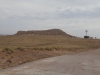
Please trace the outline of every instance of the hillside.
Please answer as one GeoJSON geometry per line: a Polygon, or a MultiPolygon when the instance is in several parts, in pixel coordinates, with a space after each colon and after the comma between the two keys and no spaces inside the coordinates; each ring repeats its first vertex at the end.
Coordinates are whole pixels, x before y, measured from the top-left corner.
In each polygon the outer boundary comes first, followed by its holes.
{"type": "Polygon", "coordinates": [[[22,35],[26,34],[39,35],[61,35],[71,37],[75,37],[73,36],[72,36],[59,29],[52,29],[48,30],[38,30],[26,31],[19,31],[14,35],[22,35]]]}

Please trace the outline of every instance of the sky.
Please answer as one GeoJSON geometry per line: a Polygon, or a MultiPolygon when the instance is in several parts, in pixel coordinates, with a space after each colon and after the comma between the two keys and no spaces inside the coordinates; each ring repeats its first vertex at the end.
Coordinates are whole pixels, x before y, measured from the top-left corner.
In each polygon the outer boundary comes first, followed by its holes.
{"type": "Polygon", "coordinates": [[[100,38],[100,0],[0,0],[0,34],[14,34],[18,31],[20,30],[24,31],[31,30],[42,30],[55,29],[60,29],[69,34],[72,35],[80,37],[82,37],[86,35],[85,30],[88,30],[87,36],[88,34],[88,36],[100,38]]]}

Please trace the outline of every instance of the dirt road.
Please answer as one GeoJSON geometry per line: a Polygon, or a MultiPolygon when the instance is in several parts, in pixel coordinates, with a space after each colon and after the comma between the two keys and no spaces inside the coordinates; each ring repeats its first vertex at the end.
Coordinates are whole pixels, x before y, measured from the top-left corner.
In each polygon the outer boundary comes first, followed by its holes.
{"type": "Polygon", "coordinates": [[[28,63],[15,67],[7,69],[0,71],[0,75],[100,75],[100,49],[96,49],[98,50],[87,51],[89,52],[83,52],[71,55],[67,55],[54,57],[50,58],[43,59],[33,62],[28,63]]]}

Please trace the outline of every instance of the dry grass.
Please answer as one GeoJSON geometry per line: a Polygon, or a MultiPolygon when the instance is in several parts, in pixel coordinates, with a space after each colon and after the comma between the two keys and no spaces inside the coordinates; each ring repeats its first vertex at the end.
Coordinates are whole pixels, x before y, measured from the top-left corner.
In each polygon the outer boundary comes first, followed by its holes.
{"type": "Polygon", "coordinates": [[[9,48],[15,50],[16,48],[31,49],[39,49],[44,50],[49,49],[47,50],[52,49],[68,50],[79,49],[89,49],[96,48],[100,48],[100,40],[98,39],[99,40],[95,39],[85,39],[73,38],[69,38],[65,36],[56,36],[50,35],[52,36],[48,35],[34,35],[36,36],[32,35],[26,35],[28,36],[24,35],[19,35],[21,36],[0,36],[0,50],[4,49],[5,48],[9,48]]]}

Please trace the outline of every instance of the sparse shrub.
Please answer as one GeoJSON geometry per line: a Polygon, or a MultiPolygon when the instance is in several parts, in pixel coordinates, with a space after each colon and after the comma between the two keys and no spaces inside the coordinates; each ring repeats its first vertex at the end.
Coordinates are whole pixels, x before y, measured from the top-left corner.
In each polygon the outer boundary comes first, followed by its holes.
{"type": "Polygon", "coordinates": [[[2,52],[6,52],[11,49],[8,48],[4,48],[2,51],[2,52]]]}
{"type": "Polygon", "coordinates": [[[36,47],[34,47],[34,50],[38,50],[38,48],[36,47]]]}
{"type": "Polygon", "coordinates": [[[14,58],[12,55],[11,58],[14,58]]]}
{"type": "Polygon", "coordinates": [[[8,51],[7,54],[9,54],[13,53],[13,51],[8,51]]]}
{"type": "Polygon", "coordinates": [[[19,47],[17,48],[16,49],[16,50],[23,51],[24,51],[24,49],[20,47],[19,47]]]}
{"type": "Polygon", "coordinates": [[[44,50],[44,48],[39,48],[39,50],[44,50]]]}
{"type": "Polygon", "coordinates": [[[5,62],[11,63],[13,62],[9,59],[10,60],[8,60],[5,62]]]}
{"type": "Polygon", "coordinates": [[[8,56],[7,53],[6,56],[8,56]]]}
{"type": "Polygon", "coordinates": [[[60,50],[56,47],[53,47],[53,49],[58,50],[60,50]]]}
{"type": "Polygon", "coordinates": [[[3,56],[2,59],[5,59],[3,56]]]}
{"type": "Polygon", "coordinates": [[[45,50],[51,51],[53,49],[51,48],[46,47],[45,50]]]}
{"type": "Polygon", "coordinates": [[[8,54],[14,53],[12,52],[14,51],[9,48],[5,48],[1,51],[4,52],[6,52],[8,54]]]}

